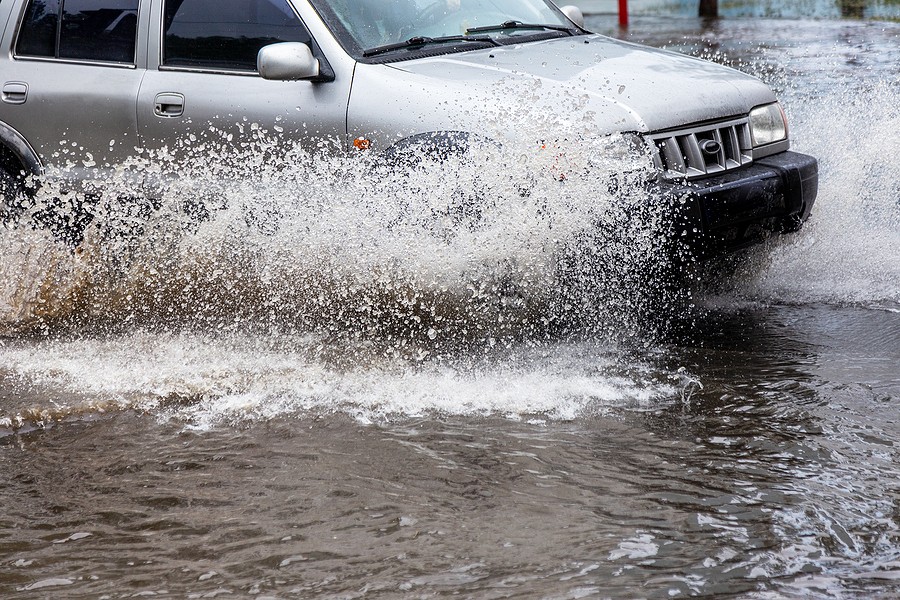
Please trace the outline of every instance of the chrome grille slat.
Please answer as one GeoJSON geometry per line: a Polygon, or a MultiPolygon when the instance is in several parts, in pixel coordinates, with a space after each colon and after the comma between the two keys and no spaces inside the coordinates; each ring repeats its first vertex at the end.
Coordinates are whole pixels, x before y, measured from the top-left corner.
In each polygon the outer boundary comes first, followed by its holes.
{"type": "Polygon", "coordinates": [[[725,161],[726,169],[732,169],[741,166],[741,162],[733,157],[740,155],[740,143],[737,131],[733,128],[729,128],[725,131],[719,130],[723,135],[722,144],[723,142],[723,151],[726,157],[725,161]]]}
{"type": "Polygon", "coordinates": [[[682,153],[677,142],[674,138],[669,138],[661,141],[661,146],[665,165],[670,166],[669,168],[684,172],[686,172],[686,167],[682,153]]]}
{"type": "Polygon", "coordinates": [[[653,141],[658,154],[657,163],[667,177],[691,179],[724,172],[752,163],[752,146],[747,117],[720,122],[694,126],[675,131],[652,134],[648,137],[653,141]],[[713,147],[704,152],[704,145],[713,147]]]}
{"type": "Polygon", "coordinates": [[[700,149],[699,143],[695,134],[690,134],[676,137],[678,144],[685,156],[687,165],[687,176],[691,176],[705,173],[705,162],[704,157],[700,149]]]}

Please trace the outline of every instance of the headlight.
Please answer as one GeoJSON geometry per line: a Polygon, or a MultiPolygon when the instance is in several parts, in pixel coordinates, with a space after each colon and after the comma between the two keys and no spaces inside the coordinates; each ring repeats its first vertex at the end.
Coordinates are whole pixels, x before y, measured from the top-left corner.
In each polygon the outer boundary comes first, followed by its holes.
{"type": "Polygon", "coordinates": [[[754,147],[759,147],[787,139],[787,125],[785,115],[778,102],[754,108],[749,115],[749,120],[754,147]]]}

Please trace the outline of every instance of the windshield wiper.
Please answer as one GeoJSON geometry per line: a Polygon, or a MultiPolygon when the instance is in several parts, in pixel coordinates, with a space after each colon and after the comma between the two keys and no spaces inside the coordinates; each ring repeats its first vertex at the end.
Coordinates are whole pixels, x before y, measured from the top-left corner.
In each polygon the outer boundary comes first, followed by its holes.
{"type": "Polygon", "coordinates": [[[421,47],[434,44],[439,44],[453,42],[473,42],[490,44],[497,47],[501,44],[489,36],[469,36],[468,32],[464,35],[459,35],[436,37],[415,36],[404,41],[370,48],[363,51],[363,57],[370,57],[397,50],[411,48],[421,47]]]}
{"type": "Polygon", "coordinates": [[[493,25],[470,28],[465,31],[466,35],[476,33],[500,31],[507,29],[544,29],[565,32],[571,35],[576,35],[576,29],[562,25],[548,24],[538,24],[526,23],[514,20],[510,20],[498,25],[493,25]]]}

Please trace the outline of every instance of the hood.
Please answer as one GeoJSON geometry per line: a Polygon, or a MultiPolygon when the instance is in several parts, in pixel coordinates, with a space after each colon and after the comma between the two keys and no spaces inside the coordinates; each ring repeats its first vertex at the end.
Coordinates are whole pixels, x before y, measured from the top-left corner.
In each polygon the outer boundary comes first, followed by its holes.
{"type": "Polygon", "coordinates": [[[567,125],[590,127],[595,134],[622,131],[654,132],[693,123],[745,114],[755,106],[776,100],[771,90],[758,79],[726,67],[679,54],[614,40],[598,34],[511,45],[381,65],[358,64],[350,115],[364,113],[357,102],[371,93],[377,104],[393,101],[400,104],[400,121],[413,117],[418,122],[417,130],[472,127],[480,112],[494,113],[488,119],[495,125],[518,114],[523,117],[553,118],[567,125]],[[430,119],[436,121],[434,128],[423,124],[430,119]],[[385,68],[394,73],[386,77],[385,68]]]}

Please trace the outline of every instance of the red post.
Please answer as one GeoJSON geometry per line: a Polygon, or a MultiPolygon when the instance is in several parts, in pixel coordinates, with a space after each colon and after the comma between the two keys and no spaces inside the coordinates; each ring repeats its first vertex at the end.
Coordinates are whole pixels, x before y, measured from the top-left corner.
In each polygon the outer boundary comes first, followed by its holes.
{"type": "Polygon", "coordinates": [[[627,0],[618,0],[619,16],[619,26],[622,28],[628,28],[628,11],[627,0]]]}

